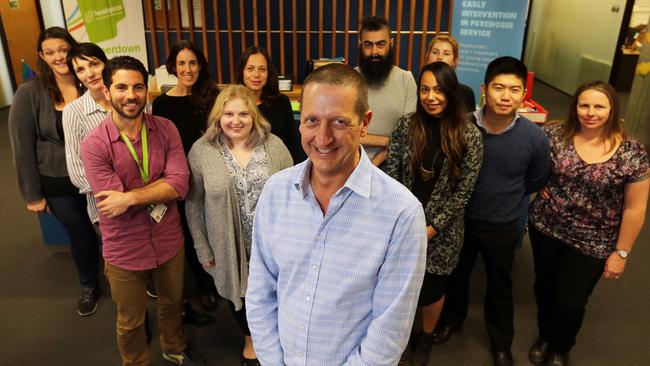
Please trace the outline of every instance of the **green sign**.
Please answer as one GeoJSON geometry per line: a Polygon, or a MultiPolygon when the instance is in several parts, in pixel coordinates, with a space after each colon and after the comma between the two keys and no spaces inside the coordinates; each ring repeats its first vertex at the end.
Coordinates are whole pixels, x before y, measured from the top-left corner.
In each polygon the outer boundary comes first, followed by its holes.
{"type": "Polygon", "coordinates": [[[125,18],[125,12],[122,0],[105,0],[101,1],[95,0],[78,0],[79,9],[83,18],[86,30],[89,38],[92,43],[97,43],[115,38],[117,35],[117,22],[125,18]]]}

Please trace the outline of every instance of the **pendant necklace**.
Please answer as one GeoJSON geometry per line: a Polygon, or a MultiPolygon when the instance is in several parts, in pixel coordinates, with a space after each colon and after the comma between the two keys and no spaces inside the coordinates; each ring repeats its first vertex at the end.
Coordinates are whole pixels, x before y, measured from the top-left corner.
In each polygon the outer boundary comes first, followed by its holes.
{"type": "Polygon", "coordinates": [[[431,180],[435,174],[435,168],[434,168],[437,157],[440,151],[440,147],[438,149],[431,164],[430,170],[428,170],[421,165],[420,164],[420,169],[421,177],[424,182],[427,182],[431,180]]]}

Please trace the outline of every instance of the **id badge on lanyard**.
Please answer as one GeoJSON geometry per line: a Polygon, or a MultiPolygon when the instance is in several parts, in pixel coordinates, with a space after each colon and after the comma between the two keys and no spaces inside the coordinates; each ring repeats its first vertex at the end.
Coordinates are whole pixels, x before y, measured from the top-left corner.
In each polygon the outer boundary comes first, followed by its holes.
{"type": "MultiPolygon", "coordinates": [[[[142,156],[142,162],[140,162],[137,152],[127,135],[120,130],[120,136],[126,145],[139,169],[140,174],[142,181],[145,185],[149,183],[149,170],[148,147],[148,142],[145,124],[143,119],[141,130],[142,156]]],[[[157,222],[160,222],[166,213],[167,207],[165,204],[160,203],[158,204],[152,204],[147,207],[150,217],[157,222]]]]}

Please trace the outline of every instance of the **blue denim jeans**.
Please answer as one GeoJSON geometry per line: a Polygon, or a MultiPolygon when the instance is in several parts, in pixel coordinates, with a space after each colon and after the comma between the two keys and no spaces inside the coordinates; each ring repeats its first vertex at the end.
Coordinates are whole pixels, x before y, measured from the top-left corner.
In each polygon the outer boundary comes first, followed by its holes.
{"type": "Polygon", "coordinates": [[[70,239],[70,249],[78,271],[80,283],[82,287],[96,287],[99,283],[100,251],[100,244],[99,239],[88,216],[86,207],[87,203],[85,195],[78,194],[73,196],[57,197],[50,197],[46,198],[49,207],[53,214],[61,223],[65,229],[70,239]]]}

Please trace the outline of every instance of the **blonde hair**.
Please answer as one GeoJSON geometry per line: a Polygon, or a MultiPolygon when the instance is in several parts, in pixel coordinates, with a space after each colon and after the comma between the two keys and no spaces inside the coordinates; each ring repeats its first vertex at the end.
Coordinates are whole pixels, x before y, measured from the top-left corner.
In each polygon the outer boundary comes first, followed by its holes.
{"type": "Polygon", "coordinates": [[[247,146],[256,146],[257,144],[265,142],[270,133],[271,127],[269,123],[261,114],[256,104],[254,95],[245,85],[229,85],[219,93],[214,105],[211,110],[208,119],[208,127],[205,134],[207,141],[220,147],[224,145],[231,147],[232,143],[228,137],[223,132],[220,122],[221,117],[223,116],[225,105],[229,102],[235,99],[242,99],[247,105],[249,112],[253,119],[253,125],[249,136],[246,142],[247,146]]]}
{"type": "Polygon", "coordinates": [[[457,40],[453,36],[444,34],[440,34],[435,36],[430,42],[427,47],[425,55],[425,61],[429,56],[435,43],[441,42],[445,42],[451,44],[454,58],[454,61],[458,62],[459,57],[459,44],[457,40]]]}

